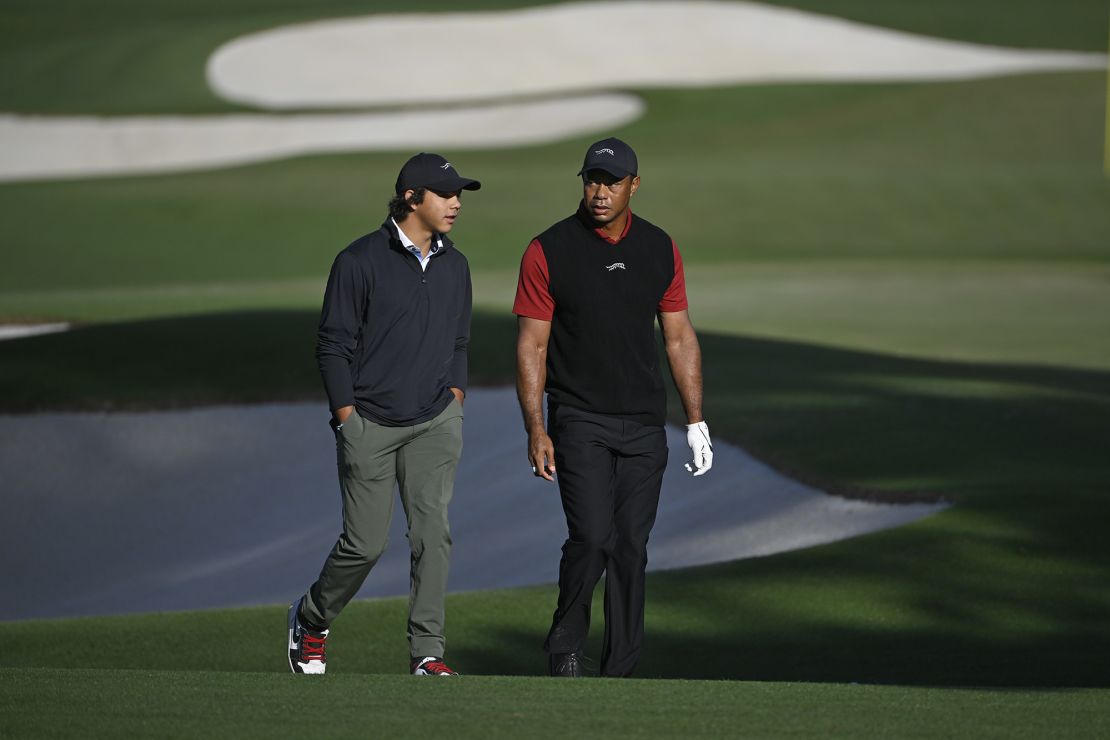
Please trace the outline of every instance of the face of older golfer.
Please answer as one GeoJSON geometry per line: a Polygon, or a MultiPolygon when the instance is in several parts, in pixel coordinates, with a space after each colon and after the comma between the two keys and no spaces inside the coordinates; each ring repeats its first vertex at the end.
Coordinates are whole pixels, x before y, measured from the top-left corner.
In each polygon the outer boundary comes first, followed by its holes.
{"type": "Polygon", "coordinates": [[[592,169],[583,174],[584,196],[585,206],[595,222],[603,226],[616,225],[623,227],[631,196],[638,188],[640,180],[638,176],[627,176],[622,179],[600,169],[592,169]]]}
{"type": "Polygon", "coordinates": [[[427,189],[422,202],[414,207],[411,218],[415,219],[420,225],[432,233],[446,234],[451,230],[461,209],[461,191],[441,192],[427,189]]]}

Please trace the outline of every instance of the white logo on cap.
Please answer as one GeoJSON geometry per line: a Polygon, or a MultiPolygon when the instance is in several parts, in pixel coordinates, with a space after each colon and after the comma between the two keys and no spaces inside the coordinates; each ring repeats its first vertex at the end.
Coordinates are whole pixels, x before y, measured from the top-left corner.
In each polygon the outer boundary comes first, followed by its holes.
{"type": "Polygon", "coordinates": [[[596,149],[594,153],[599,155],[607,153],[612,156],[615,156],[615,152],[609,148],[604,148],[597,151],[596,149]]]}
{"type": "Polygon", "coordinates": [[[448,170],[451,166],[450,162],[447,162],[439,168],[443,169],[448,170]]]}
{"type": "Polygon", "coordinates": [[[607,271],[612,271],[618,268],[624,270],[626,269],[624,262],[618,262],[606,267],[607,271]]]}

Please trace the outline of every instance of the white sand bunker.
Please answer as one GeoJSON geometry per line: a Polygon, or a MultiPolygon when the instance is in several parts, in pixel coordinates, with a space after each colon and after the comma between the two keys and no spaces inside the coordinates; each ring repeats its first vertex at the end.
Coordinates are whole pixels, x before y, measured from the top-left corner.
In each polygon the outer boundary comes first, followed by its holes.
{"type": "Polygon", "coordinates": [[[600,2],[565,4],[513,11],[369,16],[294,25],[246,36],[221,46],[210,58],[207,73],[211,88],[230,100],[273,110],[398,105],[414,106],[411,110],[290,116],[242,115],[194,117],[66,118],[0,116],[0,181],[135,174],[217,167],[320,152],[520,146],[612,130],[640,116],[644,107],[637,98],[609,91],[635,87],[724,85],[767,82],[944,80],[1051,70],[1102,69],[1107,59],[1101,54],[1006,49],[927,38],[804,12],[741,2],[600,2]],[[450,60],[427,67],[411,67],[413,59],[450,60]],[[576,93],[562,101],[538,98],[576,93]]]}
{"type": "MultiPolygon", "coordinates": [[[[314,579],[341,526],[334,444],[322,402],[151,413],[0,416],[0,502],[5,512],[5,536],[0,539],[0,620],[277,603],[293,599],[314,579]]],[[[671,453],[658,519],[649,548],[650,569],[657,570],[751,557],[825,543],[913,521],[944,507],[929,504],[887,505],[836,498],[782,477],[737,448],[717,441],[713,471],[695,480],[681,469],[687,451],[684,433],[669,428],[671,453]]],[[[450,588],[455,591],[554,582],[566,530],[556,486],[534,479],[526,462],[523,435],[513,389],[472,389],[466,405],[465,446],[451,512],[454,547],[450,588]]],[[[365,596],[408,594],[409,555],[400,505],[396,506],[390,546],[359,594],[365,596]]]]}
{"type": "Polygon", "coordinates": [[[208,84],[227,99],[273,109],[461,101],[489,98],[653,86],[696,86],[793,81],[883,81],[964,79],[1036,71],[1105,67],[1105,57],[1098,54],[1008,49],[924,37],[800,11],[746,2],[589,2],[506,11],[421,15],[384,15],[295,25],[242,37],[219,48],[208,61],[208,84]],[[403,87],[395,83],[409,60],[419,60],[421,45],[426,44],[432,59],[443,60],[428,70],[416,65],[403,87]]]}
{"type": "Polygon", "coordinates": [[[63,322],[54,322],[50,323],[28,324],[0,324],[0,341],[15,339],[45,334],[64,332],[69,330],[70,324],[63,322]]]}
{"type": "Polygon", "coordinates": [[[523,146],[620,126],[639,117],[645,107],[638,97],[625,94],[595,94],[548,100],[426,110],[336,114],[243,114],[185,117],[163,116],[113,118],[91,117],[35,117],[0,115],[0,181],[31,180],[195,170],[252,163],[293,156],[350,151],[409,150],[438,147],[456,150],[493,146],[523,146]]]}

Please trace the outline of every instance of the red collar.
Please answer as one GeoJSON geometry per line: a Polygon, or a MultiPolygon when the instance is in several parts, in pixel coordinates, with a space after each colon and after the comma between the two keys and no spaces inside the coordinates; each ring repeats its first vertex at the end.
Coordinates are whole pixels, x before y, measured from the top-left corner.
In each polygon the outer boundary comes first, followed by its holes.
{"type": "Polygon", "coordinates": [[[586,210],[584,201],[580,204],[579,213],[580,218],[588,228],[592,229],[596,235],[610,244],[615,245],[625,238],[629,232],[633,218],[633,214],[630,207],[627,212],[627,217],[625,226],[620,235],[615,238],[610,237],[603,228],[597,228],[593,226],[594,222],[586,210]]]}

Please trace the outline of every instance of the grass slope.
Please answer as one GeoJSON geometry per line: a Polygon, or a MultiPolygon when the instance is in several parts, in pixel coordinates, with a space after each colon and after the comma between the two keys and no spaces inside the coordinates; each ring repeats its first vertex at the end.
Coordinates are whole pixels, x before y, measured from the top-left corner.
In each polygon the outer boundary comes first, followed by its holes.
{"type": "MultiPolygon", "coordinates": [[[[806,470],[830,483],[896,491],[953,491],[981,479],[1004,485],[1095,485],[1110,479],[1110,467],[1099,450],[1110,434],[1110,376],[1106,372],[1017,365],[955,363],[835,349],[806,344],[702,332],[707,401],[719,433],[798,473],[806,470]]],[[[322,398],[312,350],[316,314],[312,311],[272,311],[113,324],[0,344],[0,384],[9,410],[132,408],[322,398]]],[[[488,385],[512,382],[514,323],[509,316],[480,312],[475,316],[471,382],[488,385]]]]}
{"type": "MultiPolygon", "coordinates": [[[[941,495],[958,505],[910,527],[797,553],[651,576],[644,676],[660,680],[564,684],[527,678],[543,671],[538,647],[554,601],[551,587],[452,595],[449,605],[451,656],[469,676],[455,683],[413,683],[403,673],[403,600],[355,602],[337,625],[327,683],[308,685],[280,675],[283,607],[6,624],[6,648],[0,655],[0,736],[266,734],[298,732],[290,708],[317,705],[335,720],[334,736],[411,731],[413,706],[461,736],[565,734],[567,723],[601,736],[1105,736],[1110,657],[1105,521],[1110,430],[1109,187],[1100,170],[1105,77],[1085,72],[930,85],[808,86],[645,92],[650,114],[621,132],[637,146],[645,169],[636,209],[673,231],[687,259],[695,319],[703,329],[708,407],[715,433],[751,448],[781,468],[849,494],[897,499],[941,495]]],[[[0,249],[0,315],[104,322],[67,334],[0,343],[0,409],[176,406],[320,396],[311,350],[321,280],[337,249],[376,223],[398,154],[308,158],[191,175],[0,186],[0,214],[7,227],[0,249]]],[[[0,60],[15,73],[0,81],[0,108],[42,112],[198,112],[230,109],[203,88],[203,60],[215,45],[238,33],[296,19],[385,8],[369,3],[167,2],[155,7],[122,0],[98,4],[19,2],[0,9],[0,60]]],[[[456,232],[474,267],[478,298],[473,354],[475,382],[505,382],[511,373],[513,324],[506,311],[520,249],[539,228],[573,207],[578,141],[522,150],[460,153],[458,163],[484,179],[456,232]]],[[[909,30],[998,43],[1088,49],[1105,43],[1106,5],[1085,0],[929,4],[836,0],[814,9],[909,30]]]]}
{"type": "MultiPolygon", "coordinates": [[[[1110,434],[1110,373],[1042,367],[986,365],[917,360],[776,341],[704,334],[708,407],[717,435],[743,444],[786,470],[848,494],[901,499],[941,495],[958,505],[918,525],[814,550],[653,577],[649,620],[653,643],[643,662],[644,675],[805,681],[826,680],[937,684],[1108,686],[1110,651],[1104,628],[1110,609],[1104,566],[1110,556],[1101,521],[1110,464],[1100,450],[1110,434]]],[[[312,312],[278,316],[214,316],[197,336],[180,334],[197,323],[180,320],[88,329],[83,371],[62,382],[52,378],[65,354],[27,374],[43,376],[42,392],[62,387],[70,394],[111,379],[129,391],[157,393],[160,386],[141,380],[156,369],[141,364],[149,352],[195,379],[191,401],[228,400],[312,391],[317,381],[304,340],[311,336],[312,312]],[[234,352],[245,360],[206,367],[211,351],[234,352]],[[288,371],[287,377],[266,372],[267,366],[288,371]]],[[[166,617],[12,625],[18,636],[0,664],[162,668],[211,665],[202,652],[192,661],[182,652],[193,617],[166,617]],[[94,635],[109,628],[129,634],[129,661],[105,663],[94,635]]],[[[541,589],[452,597],[452,651],[472,672],[531,673],[552,596],[541,589]]],[[[336,632],[336,665],[381,665],[401,650],[402,602],[359,605],[358,609],[394,609],[393,617],[367,617],[362,627],[336,632]],[[377,637],[363,643],[367,624],[377,637]]],[[[511,354],[512,320],[478,314],[475,377],[506,380],[511,354]]],[[[243,642],[266,638],[227,667],[256,671],[273,661],[261,614],[234,612],[248,623],[219,626],[243,642]]],[[[58,399],[68,406],[103,397],[103,389],[92,386],[87,400],[75,395],[58,399]]],[[[20,343],[63,346],[58,336],[47,336],[20,343]]]]}
{"type": "Polygon", "coordinates": [[[791,7],[915,33],[978,43],[1018,47],[1070,49],[1105,52],[1107,47],[1106,31],[1110,20],[1110,8],[1101,0],[1068,0],[1054,3],[1043,0],[977,0],[972,8],[961,0],[934,0],[928,3],[894,2],[887,0],[762,0],[769,4],[791,7]]]}
{"type": "Polygon", "coordinates": [[[1068,738],[1097,737],[1107,732],[1107,720],[1098,705],[1108,694],[1094,691],[999,691],[983,689],[906,691],[897,687],[709,682],[593,681],[588,683],[490,677],[466,677],[444,681],[382,676],[330,676],[318,681],[262,673],[242,674],[170,671],[122,671],[0,670],[0,678],[18,687],[0,702],[4,710],[0,733],[13,737],[36,737],[51,734],[92,738],[129,736],[261,738],[325,734],[331,738],[397,737],[411,734],[413,726],[434,727],[454,738],[565,737],[569,734],[611,738],[737,737],[774,735],[780,737],[875,738],[904,737],[949,737],[960,734],[965,719],[977,723],[976,738],[1055,737],[1065,725],[1068,738]]]}
{"type": "MultiPolygon", "coordinates": [[[[691,265],[740,261],[871,260],[1105,261],[1110,253],[1110,187],[1101,170],[1104,79],[1090,73],[915,86],[790,86],[712,91],[658,91],[648,94],[649,114],[623,131],[641,152],[643,184],[634,205],[642,213],[670,229],[691,265]]],[[[197,288],[196,310],[210,300],[204,286],[322,278],[335,253],[352,239],[379,225],[399,156],[374,154],[306,158],[235,169],[185,175],[0,186],[0,215],[9,226],[0,250],[6,269],[0,276],[0,316],[34,310],[83,318],[72,300],[50,310],[51,297],[62,290],[134,289],[132,310],[158,305],[145,288],[197,288]]],[[[483,177],[483,191],[467,195],[463,217],[455,233],[477,272],[514,267],[525,244],[550,221],[573,210],[579,189],[573,174],[580,141],[516,151],[459,153],[458,165],[483,177]]]]}
{"type": "MultiPolygon", "coordinates": [[[[1089,541],[1073,545],[1060,541],[1069,517],[1058,513],[1049,524],[1034,528],[1020,490],[1012,495],[1018,511],[1000,517],[987,497],[906,529],[787,555],[650,575],[647,614],[648,635],[638,677],[657,679],[719,679],[772,682],[825,682],[958,687],[962,686],[1107,688],[1109,643],[1104,629],[1107,600],[1097,567],[1103,553],[1089,541]]],[[[0,661],[4,668],[58,668],[256,672],[286,672],[282,651],[285,606],[6,623],[10,642],[0,661]],[[123,650],[112,649],[110,635],[125,635],[123,650]]],[[[468,675],[536,676],[545,672],[542,644],[555,596],[553,585],[454,595],[448,597],[448,651],[452,662],[468,675]]],[[[335,624],[329,643],[329,672],[336,674],[403,674],[406,669],[405,598],[354,601],[335,624]]],[[[595,629],[586,653],[596,659],[600,631],[595,629]]],[[[600,593],[593,610],[600,617],[600,593]]]]}
{"type": "Polygon", "coordinates": [[[324,725],[328,738],[410,735],[413,725],[448,728],[450,737],[565,737],[569,734],[602,737],[728,737],[765,736],[770,727],[778,737],[882,738],[887,737],[951,737],[962,729],[953,716],[975,720],[980,738],[1053,737],[1066,724],[1068,737],[1096,737],[1106,731],[1108,722],[1097,706],[1107,692],[1065,691],[926,690],[909,693],[897,687],[693,682],[612,681],[583,683],[472,676],[444,681],[378,676],[330,676],[323,680],[306,680],[277,675],[166,671],[0,671],[1,676],[17,685],[0,723],[0,731],[11,737],[42,737],[44,724],[55,734],[94,738],[128,736],[249,738],[317,734],[324,725]],[[613,708],[620,706],[636,710],[634,717],[613,708]]]}

